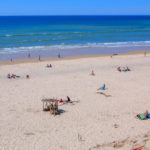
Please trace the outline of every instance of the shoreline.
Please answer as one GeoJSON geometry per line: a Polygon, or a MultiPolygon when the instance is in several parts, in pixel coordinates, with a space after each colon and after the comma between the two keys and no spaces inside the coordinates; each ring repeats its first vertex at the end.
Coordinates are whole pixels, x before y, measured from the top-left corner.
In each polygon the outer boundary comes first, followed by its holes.
{"type": "Polygon", "coordinates": [[[150,53],[150,50],[135,50],[137,51],[133,51],[121,53],[117,54],[119,53],[109,54],[98,54],[82,55],[68,56],[60,57],[62,58],[54,57],[41,57],[39,62],[39,58],[31,58],[19,59],[15,59],[11,61],[5,60],[1,60],[0,62],[0,66],[5,65],[13,65],[17,64],[30,63],[37,63],[49,61],[60,61],[67,60],[80,59],[87,58],[102,57],[109,57],[107,56],[111,57],[110,56],[114,57],[119,56],[132,55],[143,54],[144,57],[144,53],[145,51],[147,55],[148,54],[150,53]]]}
{"type": "Polygon", "coordinates": [[[30,58],[35,58],[35,59],[39,57],[44,58],[50,57],[55,58],[60,54],[61,57],[77,56],[86,55],[105,55],[120,54],[129,52],[134,51],[145,51],[150,50],[150,46],[139,46],[133,45],[135,46],[121,47],[95,47],[77,48],[59,49],[58,50],[54,49],[47,49],[31,51],[26,51],[11,53],[0,53],[0,61],[8,61],[12,59],[12,60],[21,59],[27,59],[28,57],[29,54],[30,56],[30,58]]]}

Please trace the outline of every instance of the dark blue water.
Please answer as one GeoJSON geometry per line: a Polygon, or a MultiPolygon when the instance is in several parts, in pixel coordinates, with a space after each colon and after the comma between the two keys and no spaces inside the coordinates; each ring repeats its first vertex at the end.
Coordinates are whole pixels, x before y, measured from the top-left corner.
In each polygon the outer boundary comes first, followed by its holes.
{"type": "Polygon", "coordinates": [[[37,51],[65,49],[71,48],[92,47],[117,47],[140,46],[150,46],[150,16],[13,16],[9,17],[5,16],[0,16],[0,53],[8,53],[26,51],[34,51],[39,50],[37,51]]]}

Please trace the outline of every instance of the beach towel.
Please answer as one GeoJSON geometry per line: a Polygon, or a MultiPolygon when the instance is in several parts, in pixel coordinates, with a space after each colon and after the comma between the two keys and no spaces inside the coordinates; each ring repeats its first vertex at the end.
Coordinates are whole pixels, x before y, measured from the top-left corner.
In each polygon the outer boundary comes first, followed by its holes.
{"type": "Polygon", "coordinates": [[[143,114],[137,115],[138,118],[142,120],[146,119],[146,117],[145,113],[141,113],[143,114]]]}

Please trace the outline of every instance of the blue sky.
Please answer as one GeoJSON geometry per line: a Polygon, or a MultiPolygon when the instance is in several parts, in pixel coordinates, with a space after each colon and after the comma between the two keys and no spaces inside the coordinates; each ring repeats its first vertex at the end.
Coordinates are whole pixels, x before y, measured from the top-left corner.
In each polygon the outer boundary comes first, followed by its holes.
{"type": "Polygon", "coordinates": [[[150,15],[150,0],[0,0],[0,15],[150,15]]]}

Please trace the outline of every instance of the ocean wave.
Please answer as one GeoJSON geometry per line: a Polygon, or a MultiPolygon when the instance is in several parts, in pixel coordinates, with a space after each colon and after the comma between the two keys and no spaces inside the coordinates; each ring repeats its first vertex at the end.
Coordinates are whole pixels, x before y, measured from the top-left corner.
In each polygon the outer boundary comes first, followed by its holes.
{"type": "Polygon", "coordinates": [[[89,31],[73,32],[59,32],[43,33],[33,33],[17,34],[12,34],[0,35],[0,37],[24,37],[29,36],[27,37],[34,36],[47,36],[62,35],[73,35],[76,34],[74,35],[84,34],[82,35],[87,34],[97,34],[108,33],[112,34],[111,33],[117,34],[118,33],[126,33],[131,32],[129,33],[133,32],[131,33],[135,32],[140,33],[146,33],[150,32],[150,30],[141,30],[143,29],[139,30],[133,30],[135,29],[131,30],[127,29],[129,30],[119,30],[115,29],[117,30],[111,30],[107,31],[109,30],[105,31],[106,30],[102,31],[89,31]]]}
{"type": "Polygon", "coordinates": [[[139,46],[150,46],[150,41],[131,41],[133,42],[129,41],[131,42],[116,42],[112,43],[114,42],[106,43],[94,43],[78,44],[65,44],[63,43],[59,45],[42,46],[38,46],[22,47],[18,47],[6,48],[2,48],[0,49],[0,53],[7,53],[24,52],[34,51],[49,50],[54,50],[54,51],[56,50],[67,49],[65,50],[70,49],[87,48],[105,47],[122,47],[139,46]]]}

